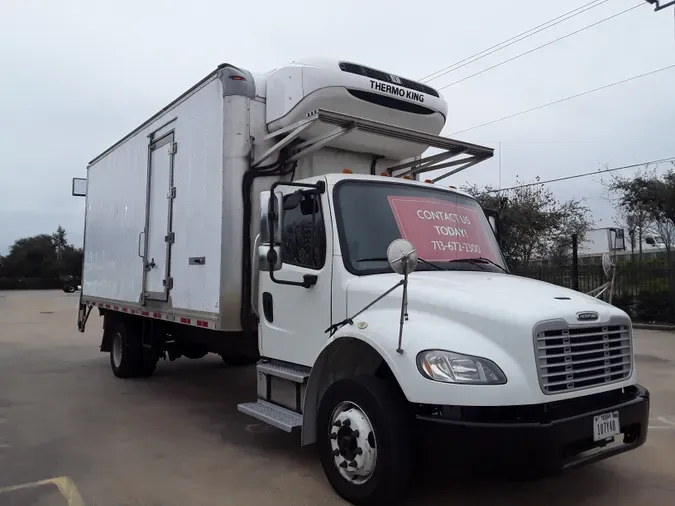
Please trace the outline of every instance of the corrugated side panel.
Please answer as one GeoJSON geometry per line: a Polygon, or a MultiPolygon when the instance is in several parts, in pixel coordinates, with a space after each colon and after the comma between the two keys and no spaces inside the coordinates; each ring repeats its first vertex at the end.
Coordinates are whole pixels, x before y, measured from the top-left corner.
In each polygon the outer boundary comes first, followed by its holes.
{"type": "Polygon", "coordinates": [[[221,251],[222,179],[222,156],[223,114],[221,84],[216,78],[143,130],[90,167],[85,230],[86,238],[83,289],[84,296],[138,303],[142,291],[143,262],[139,255],[139,236],[145,225],[147,172],[149,135],[161,128],[162,133],[174,129],[178,148],[174,161],[174,183],[176,190],[173,210],[172,231],[176,234],[171,254],[171,273],[173,284],[168,304],[169,308],[210,313],[218,313],[221,251]],[[205,265],[190,265],[189,257],[205,257],[205,265]],[[171,126],[163,127],[168,121],[174,120],[171,126]]]}

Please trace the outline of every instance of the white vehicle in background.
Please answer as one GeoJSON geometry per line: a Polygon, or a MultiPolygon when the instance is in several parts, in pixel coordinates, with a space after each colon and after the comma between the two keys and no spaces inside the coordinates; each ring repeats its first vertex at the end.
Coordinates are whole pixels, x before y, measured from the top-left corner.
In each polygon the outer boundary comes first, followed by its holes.
{"type": "Polygon", "coordinates": [[[415,466],[413,452],[422,434],[437,429],[453,451],[447,457],[455,460],[474,455],[481,465],[491,461],[510,468],[521,462],[551,472],[593,462],[636,448],[646,441],[650,394],[636,380],[631,321],[621,309],[568,289],[509,274],[490,223],[498,228],[496,215],[484,212],[473,197],[457,190],[414,180],[430,171],[458,172],[492,156],[492,149],[439,136],[448,115],[447,105],[437,91],[427,85],[352,62],[311,61],[287,65],[262,76],[225,63],[95,159],[87,166],[83,285],[78,322],[81,332],[93,307],[104,317],[101,350],[109,353],[113,374],[122,378],[152,375],[159,358],[198,358],[216,352],[228,363],[257,363],[257,399],[239,406],[240,411],[288,432],[301,431],[302,445],[315,443],[327,478],[339,495],[354,504],[393,503],[403,496],[415,466]],[[439,153],[421,157],[429,147],[439,153]],[[479,452],[497,452],[496,460],[479,452]]]}
{"type": "Polygon", "coordinates": [[[588,230],[585,235],[585,239],[579,244],[578,251],[579,257],[588,256],[601,256],[605,253],[615,254],[626,250],[626,241],[627,237],[622,228],[609,227],[601,228],[588,230]]]}
{"type": "MultiPolygon", "coordinates": [[[[628,230],[618,227],[606,227],[604,228],[592,229],[587,232],[583,241],[578,246],[578,257],[581,264],[600,264],[603,254],[607,253],[616,260],[629,259],[641,251],[644,259],[648,259],[665,255],[667,245],[655,227],[647,227],[642,231],[641,244],[637,232],[633,239],[634,243],[631,248],[631,238],[628,230]]],[[[675,243],[670,247],[675,250],[675,243]]]]}

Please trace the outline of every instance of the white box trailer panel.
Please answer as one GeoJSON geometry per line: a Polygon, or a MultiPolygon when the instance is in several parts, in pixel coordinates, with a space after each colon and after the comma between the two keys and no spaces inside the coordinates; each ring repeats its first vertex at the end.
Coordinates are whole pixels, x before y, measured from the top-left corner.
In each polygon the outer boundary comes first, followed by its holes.
{"type": "Polygon", "coordinates": [[[223,195],[222,172],[223,154],[223,96],[221,81],[215,75],[178,104],[167,110],[144,128],[112,148],[89,164],[85,232],[85,253],[83,277],[83,296],[139,304],[144,288],[143,250],[147,247],[148,271],[145,279],[149,300],[165,301],[167,281],[173,279],[173,287],[168,294],[171,308],[217,315],[219,310],[223,195]],[[146,221],[146,201],[149,213],[148,231],[144,232],[146,221]],[[172,245],[166,241],[171,233],[176,235],[172,245]],[[150,185],[147,184],[150,157],[150,185]],[[170,192],[176,187],[175,199],[170,192]],[[149,150],[151,140],[156,144],[149,150]]]}

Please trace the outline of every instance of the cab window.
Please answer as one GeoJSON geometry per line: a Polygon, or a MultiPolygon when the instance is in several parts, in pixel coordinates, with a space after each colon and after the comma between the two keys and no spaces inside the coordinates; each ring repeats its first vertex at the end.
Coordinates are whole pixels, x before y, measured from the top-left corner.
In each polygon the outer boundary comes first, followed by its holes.
{"type": "Polygon", "coordinates": [[[284,210],[284,229],[282,247],[282,260],[284,263],[318,270],[324,266],[326,254],[326,239],[324,221],[320,203],[320,197],[315,194],[305,195],[300,199],[292,196],[286,196],[284,210]]]}

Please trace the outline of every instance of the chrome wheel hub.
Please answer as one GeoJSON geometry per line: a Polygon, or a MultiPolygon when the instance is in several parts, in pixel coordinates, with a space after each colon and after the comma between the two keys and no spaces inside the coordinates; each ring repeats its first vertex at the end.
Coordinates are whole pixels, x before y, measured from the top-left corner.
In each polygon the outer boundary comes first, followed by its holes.
{"type": "Polygon", "coordinates": [[[122,360],[122,337],[120,333],[114,334],[112,345],[112,352],[113,360],[115,367],[119,368],[121,364],[122,360]]]}
{"type": "Polygon", "coordinates": [[[359,406],[350,402],[343,402],[336,407],[331,417],[330,436],[331,449],[334,462],[338,470],[343,477],[357,484],[365,483],[372,475],[375,469],[377,458],[377,451],[374,431],[371,423],[367,416],[359,406]]]}

